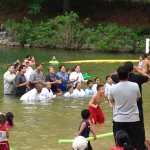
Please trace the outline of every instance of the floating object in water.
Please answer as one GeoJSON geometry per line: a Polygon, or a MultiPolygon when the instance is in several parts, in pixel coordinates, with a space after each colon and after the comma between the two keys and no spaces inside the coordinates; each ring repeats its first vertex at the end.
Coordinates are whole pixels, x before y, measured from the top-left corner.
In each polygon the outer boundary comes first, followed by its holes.
{"type": "Polygon", "coordinates": [[[132,62],[137,62],[140,60],[78,60],[74,61],[70,61],[62,62],[63,63],[110,63],[123,62],[131,61],[132,62]]]}
{"type": "Polygon", "coordinates": [[[82,75],[84,76],[83,77],[85,80],[90,78],[92,77],[88,74],[86,73],[82,75]]]}
{"type": "MultiPolygon", "coordinates": [[[[97,139],[100,138],[111,136],[113,135],[113,132],[109,132],[111,133],[108,133],[97,135],[96,136],[97,139]]],[[[73,139],[60,139],[59,138],[58,143],[72,143],[73,141],[73,139]]],[[[89,140],[88,141],[94,140],[94,137],[89,137],[85,139],[89,140]]]]}
{"type": "Polygon", "coordinates": [[[56,60],[54,61],[49,61],[50,64],[54,65],[58,65],[60,63],[56,60]]]}

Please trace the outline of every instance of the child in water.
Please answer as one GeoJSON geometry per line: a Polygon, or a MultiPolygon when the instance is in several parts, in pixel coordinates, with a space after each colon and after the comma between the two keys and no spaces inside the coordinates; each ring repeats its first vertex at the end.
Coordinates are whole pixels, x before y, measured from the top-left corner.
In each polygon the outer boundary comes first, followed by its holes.
{"type": "MultiPolygon", "coordinates": [[[[82,136],[86,138],[89,137],[90,131],[93,135],[94,139],[96,139],[96,136],[93,130],[90,126],[90,121],[89,123],[90,115],[90,111],[87,109],[83,109],[81,112],[82,119],[83,119],[80,124],[79,130],[77,134],[77,136],[82,136]]],[[[88,146],[87,150],[93,150],[89,141],[88,142],[88,146]]]]}
{"type": "Polygon", "coordinates": [[[131,146],[130,141],[130,139],[128,135],[125,131],[121,130],[117,132],[116,135],[115,139],[116,145],[116,147],[115,148],[111,148],[111,150],[136,150],[131,146]]]}
{"type": "Polygon", "coordinates": [[[6,121],[4,126],[7,128],[9,127],[13,127],[14,125],[14,121],[13,120],[14,116],[12,112],[8,112],[6,115],[6,121]]]}
{"type": "Polygon", "coordinates": [[[7,138],[8,140],[9,136],[8,130],[4,125],[6,121],[6,117],[5,114],[0,112],[0,150],[10,150],[9,144],[7,138]]]}
{"type": "Polygon", "coordinates": [[[104,123],[104,121],[105,121],[103,112],[99,105],[101,104],[104,99],[107,99],[109,103],[109,104],[112,108],[112,104],[111,103],[105,94],[105,90],[104,85],[97,85],[97,93],[93,95],[89,103],[89,108],[90,112],[91,116],[90,114],[91,122],[94,124],[100,123],[104,123]]]}

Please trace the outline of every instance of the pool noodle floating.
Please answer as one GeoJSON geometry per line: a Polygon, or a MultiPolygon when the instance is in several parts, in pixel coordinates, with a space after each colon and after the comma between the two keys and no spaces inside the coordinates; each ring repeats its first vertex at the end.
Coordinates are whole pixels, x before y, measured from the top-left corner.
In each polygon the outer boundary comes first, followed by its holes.
{"type": "MultiPolygon", "coordinates": [[[[113,135],[113,132],[109,132],[111,133],[99,134],[101,135],[96,135],[96,138],[101,138],[111,136],[113,135]]],[[[58,143],[62,144],[60,143],[72,143],[73,141],[73,139],[59,139],[58,142],[58,143]]],[[[94,140],[94,137],[89,137],[85,139],[89,140],[88,141],[94,140]]]]}
{"type": "Polygon", "coordinates": [[[108,60],[102,59],[104,60],[81,60],[71,61],[61,62],[64,63],[105,63],[103,62],[107,63],[111,63],[122,62],[132,61],[130,62],[138,62],[138,60],[108,60]]]}

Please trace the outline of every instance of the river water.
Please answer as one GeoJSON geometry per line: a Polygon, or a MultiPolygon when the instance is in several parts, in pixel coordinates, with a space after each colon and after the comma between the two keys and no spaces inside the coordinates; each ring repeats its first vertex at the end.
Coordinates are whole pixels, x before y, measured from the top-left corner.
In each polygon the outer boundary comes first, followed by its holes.
{"type": "MultiPolygon", "coordinates": [[[[58,139],[73,139],[76,135],[81,119],[80,114],[81,110],[88,107],[89,99],[71,100],[65,100],[62,98],[54,99],[53,101],[46,103],[26,104],[21,102],[18,97],[12,96],[3,96],[3,75],[6,70],[8,64],[13,62],[17,58],[23,59],[27,54],[34,55],[37,61],[44,63],[43,70],[45,76],[47,73],[47,69],[49,65],[47,62],[50,60],[51,56],[55,54],[60,62],[71,60],[94,59],[137,59],[139,55],[127,54],[120,54],[120,55],[83,52],[67,51],[60,50],[34,49],[22,48],[18,49],[10,48],[0,48],[0,55],[1,53],[0,63],[0,111],[6,112],[10,111],[14,113],[15,126],[9,129],[10,136],[9,141],[10,145],[16,150],[67,150],[71,149],[71,144],[58,144],[58,139]]],[[[122,63],[82,63],[81,66],[82,72],[90,74],[92,77],[92,79],[97,76],[100,77],[102,83],[105,83],[105,76],[115,71],[118,66],[122,65],[122,63]]],[[[97,134],[112,132],[112,109],[109,107],[107,102],[103,102],[101,106],[105,116],[105,123],[100,125],[95,125],[94,129],[97,134]]],[[[144,112],[146,135],[150,139],[150,120],[148,116],[150,116],[150,103],[149,99],[150,83],[143,84],[143,88],[144,112]]],[[[94,150],[108,150],[114,146],[114,142],[113,137],[106,137],[90,142],[94,150]]],[[[66,64],[67,68],[71,68],[76,64],[66,64]]],[[[58,71],[58,66],[56,66],[56,71],[58,71]]],[[[83,88],[87,87],[84,83],[83,88]]]]}

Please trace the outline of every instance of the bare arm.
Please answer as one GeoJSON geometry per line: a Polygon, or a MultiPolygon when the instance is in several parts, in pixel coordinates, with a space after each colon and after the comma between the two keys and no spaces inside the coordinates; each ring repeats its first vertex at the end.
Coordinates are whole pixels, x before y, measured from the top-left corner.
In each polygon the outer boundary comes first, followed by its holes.
{"type": "Polygon", "coordinates": [[[86,127],[86,123],[84,122],[83,122],[80,127],[80,129],[77,134],[77,136],[80,136],[82,132],[86,127]]]}
{"type": "Polygon", "coordinates": [[[111,101],[110,101],[106,95],[104,95],[104,97],[108,102],[111,108],[112,106],[113,108],[113,105],[111,101]]]}
{"type": "Polygon", "coordinates": [[[96,99],[96,94],[94,94],[91,99],[89,103],[89,106],[91,106],[95,108],[97,108],[98,104],[95,105],[94,103],[96,99]]]}
{"type": "Polygon", "coordinates": [[[7,128],[6,131],[6,137],[9,138],[9,133],[7,128]]]}

